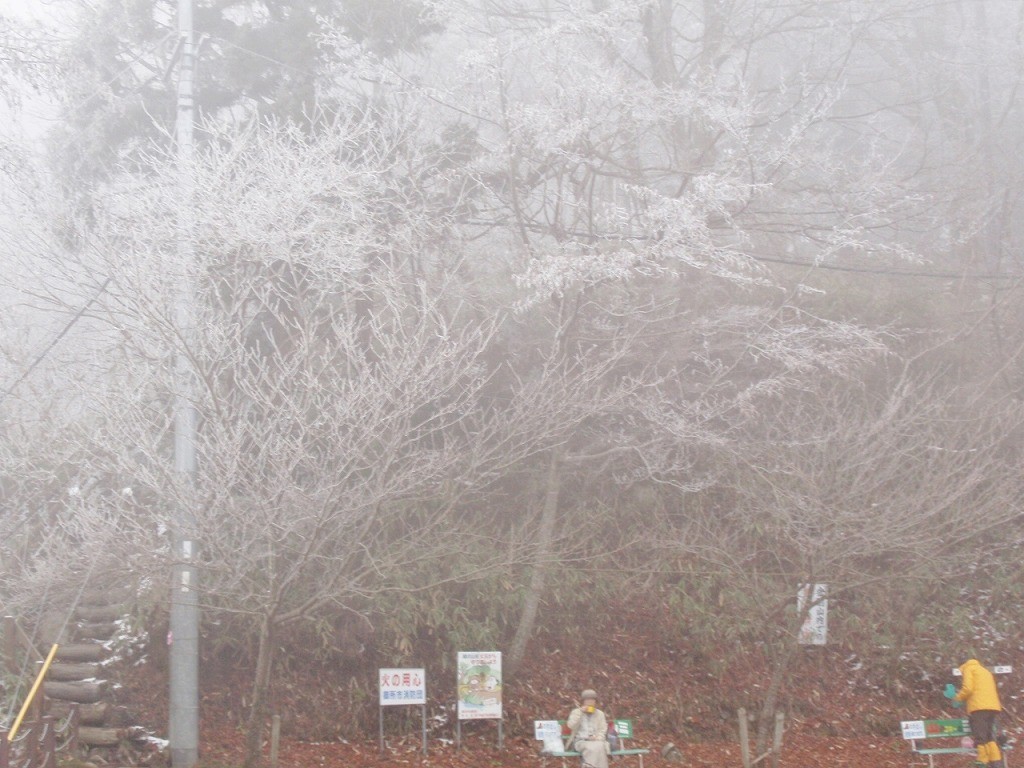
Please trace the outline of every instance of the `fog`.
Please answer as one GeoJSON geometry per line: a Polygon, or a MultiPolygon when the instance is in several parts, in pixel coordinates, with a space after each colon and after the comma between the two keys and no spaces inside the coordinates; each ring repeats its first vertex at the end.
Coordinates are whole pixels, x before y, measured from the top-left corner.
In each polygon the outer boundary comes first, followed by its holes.
{"type": "MultiPolygon", "coordinates": [[[[28,609],[68,562],[120,579],[167,568],[169,531],[184,525],[202,546],[204,611],[239,616],[263,654],[276,653],[264,629],[356,614],[375,621],[408,590],[446,592],[474,579],[510,579],[518,588],[498,625],[513,667],[522,659],[557,574],[589,595],[590,568],[613,555],[625,579],[693,568],[749,591],[749,604],[781,605],[799,584],[827,580],[831,596],[858,589],[860,620],[882,624],[880,583],[911,600],[923,584],[973,572],[980,555],[1018,573],[1023,339],[1020,265],[1024,4],[1013,0],[362,0],[195,3],[193,40],[177,32],[174,2],[100,0],[47,6],[54,14],[0,16],[0,74],[4,107],[0,372],[5,392],[0,467],[6,510],[0,520],[0,603],[28,609]],[[182,443],[192,446],[195,471],[181,471],[182,443]],[[182,438],[182,412],[195,415],[196,430],[182,438]],[[174,119],[195,106],[187,133],[174,119]]],[[[752,607],[721,619],[749,639],[784,620],[752,607]]],[[[255,722],[269,681],[256,679],[255,722]]]]}

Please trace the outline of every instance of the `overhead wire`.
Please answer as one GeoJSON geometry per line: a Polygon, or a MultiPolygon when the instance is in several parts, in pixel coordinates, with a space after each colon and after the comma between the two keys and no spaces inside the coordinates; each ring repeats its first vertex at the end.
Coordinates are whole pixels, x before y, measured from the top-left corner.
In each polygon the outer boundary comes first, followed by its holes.
{"type": "MultiPolygon", "coordinates": [[[[128,72],[145,57],[165,45],[173,32],[166,34],[147,48],[136,55],[112,76],[92,89],[89,93],[68,105],[54,104],[53,108],[63,108],[66,112],[73,113],[80,111],[93,100],[107,93],[109,88],[128,72]]],[[[38,147],[23,141],[19,147],[19,151],[29,153],[37,157],[42,157],[46,154],[38,147]]],[[[122,94],[114,94],[117,100],[123,100],[134,94],[156,77],[143,81],[122,94]]],[[[37,114],[33,118],[49,122],[57,122],[61,117],[37,114]]]]}
{"type": "MultiPolygon", "coordinates": [[[[106,290],[113,278],[107,277],[88,301],[77,311],[23,372],[0,396],[1,405],[47,356],[106,290]]],[[[68,109],[73,112],[80,110],[101,95],[142,60],[146,56],[155,51],[166,43],[174,33],[173,31],[166,34],[150,46],[136,55],[113,75],[97,86],[89,93],[72,104],[68,109]]],[[[63,635],[81,600],[84,590],[95,567],[95,559],[90,564],[85,577],[81,581],[78,591],[57,633],[58,640],[63,635]]],[[[27,671],[30,658],[26,652],[5,720],[10,723],[27,671]]],[[[150,78],[123,94],[117,95],[120,100],[136,93],[154,78],[150,78]]],[[[28,641],[33,647],[38,638],[40,624],[38,620],[28,641]]],[[[47,580],[42,601],[44,605],[48,598],[52,579],[47,580]]],[[[23,518],[13,531],[17,532],[25,523],[27,518],[23,518]]]]}
{"type": "MultiPolygon", "coordinates": [[[[937,279],[990,281],[1024,281],[1024,273],[1003,273],[948,271],[918,268],[880,267],[831,263],[810,259],[802,260],[749,252],[737,252],[738,256],[751,259],[758,262],[800,267],[815,270],[870,274],[898,277],[919,277],[937,279]]],[[[220,36],[211,35],[210,39],[223,43],[237,50],[312,78],[319,77],[316,73],[238,44],[220,36]]],[[[475,115],[431,95],[431,99],[462,114],[484,120],[482,116],[475,115]]],[[[391,73],[410,85],[417,85],[390,67],[391,73]]],[[[631,238],[616,238],[623,239],[646,240],[646,236],[636,236],[631,238]]]]}
{"type": "MultiPolygon", "coordinates": [[[[27,676],[28,666],[30,660],[30,656],[26,648],[20,672],[18,675],[14,691],[10,699],[8,711],[5,717],[5,723],[10,724],[12,720],[22,686],[27,676]]],[[[29,643],[34,649],[38,635],[41,622],[37,620],[32,633],[29,639],[29,643]]],[[[41,603],[46,604],[53,578],[52,572],[46,582],[41,603]]]]}
{"type": "MultiPolygon", "coordinates": [[[[871,274],[899,277],[919,277],[939,279],[991,281],[1024,281],[1024,273],[959,272],[923,269],[909,269],[894,267],[875,267],[863,265],[848,265],[811,260],[792,259],[758,253],[738,252],[737,255],[759,262],[841,272],[871,274]]],[[[239,44],[220,35],[208,35],[209,39],[219,42],[239,51],[311,78],[320,77],[317,73],[239,44]]],[[[72,109],[80,109],[102,93],[102,89],[110,86],[128,71],[144,57],[166,43],[169,38],[176,33],[172,30],[134,58],[104,83],[74,105],[72,109]]],[[[487,119],[469,112],[431,95],[431,99],[462,114],[483,120],[487,119]]],[[[415,84],[390,67],[391,73],[411,85],[415,84]]],[[[135,92],[146,83],[142,83],[134,89],[119,97],[123,98],[135,92]]],[[[647,239],[641,236],[627,239],[647,239]]]]}
{"type": "Polygon", "coordinates": [[[4,402],[13,392],[18,385],[27,378],[38,365],[71,329],[75,324],[105,291],[108,285],[112,282],[113,278],[109,276],[100,286],[96,292],[73,316],[47,346],[33,361],[15,382],[0,395],[0,405],[4,402]]]}
{"type": "MultiPolygon", "coordinates": [[[[82,596],[95,567],[95,558],[90,563],[84,578],[81,579],[78,590],[65,617],[63,622],[54,637],[54,644],[60,642],[64,635],[65,631],[81,601],[82,596]]],[[[26,651],[14,691],[11,697],[9,709],[5,717],[5,723],[10,723],[20,693],[24,683],[27,679],[28,665],[30,658],[26,651]]],[[[30,645],[34,648],[38,637],[41,621],[37,620],[31,636],[29,637],[30,645]]],[[[43,606],[47,603],[47,599],[53,579],[51,573],[51,578],[47,580],[42,601],[43,606]]]]}

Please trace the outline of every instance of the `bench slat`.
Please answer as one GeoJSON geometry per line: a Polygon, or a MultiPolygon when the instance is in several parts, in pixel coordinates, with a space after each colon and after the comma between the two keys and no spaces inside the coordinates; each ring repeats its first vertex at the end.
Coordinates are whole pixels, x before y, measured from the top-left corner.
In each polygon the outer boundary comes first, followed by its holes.
{"type": "MultiPolygon", "coordinates": [[[[621,742],[633,738],[633,720],[623,718],[614,718],[608,722],[613,724],[614,730],[621,742]]],[[[642,756],[651,753],[649,748],[621,748],[609,751],[611,756],[640,756],[642,766],[642,756]]],[[[551,751],[541,750],[540,754],[545,757],[564,758],[581,757],[581,753],[573,750],[565,750],[551,751]]],[[[563,737],[569,733],[564,719],[558,721],[562,727],[563,737]]]]}
{"type": "MultiPolygon", "coordinates": [[[[612,750],[610,753],[611,756],[622,756],[644,754],[649,754],[650,750],[646,748],[631,748],[629,749],[612,750]]],[[[581,756],[581,752],[571,751],[541,751],[543,755],[554,757],[577,757],[581,756]]]]}
{"type": "MultiPolygon", "coordinates": [[[[909,741],[912,753],[928,757],[929,768],[934,764],[933,757],[937,755],[973,755],[977,750],[973,747],[960,746],[932,747],[923,745],[930,741],[940,739],[960,739],[970,736],[969,720],[962,718],[948,718],[946,719],[928,719],[901,721],[904,738],[909,741]]],[[[1009,749],[1011,745],[1005,745],[1002,749],[1009,749]]]]}

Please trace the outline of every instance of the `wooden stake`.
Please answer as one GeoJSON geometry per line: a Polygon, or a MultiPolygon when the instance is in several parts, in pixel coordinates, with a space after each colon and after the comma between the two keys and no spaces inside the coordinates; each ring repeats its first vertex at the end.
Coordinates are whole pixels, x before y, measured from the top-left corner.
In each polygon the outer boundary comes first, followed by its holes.
{"type": "Polygon", "coordinates": [[[749,738],[747,714],[745,708],[740,708],[738,712],[740,745],[743,768],[751,768],[749,745],[749,738]]]}
{"type": "Polygon", "coordinates": [[[275,714],[272,718],[271,738],[270,749],[270,768],[278,768],[278,763],[281,719],[280,716],[275,714]]]}
{"type": "Polygon", "coordinates": [[[784,729],[784,712],[776,712],[775,717],[772,758],[772,768],[779,768],[784,729]]]}

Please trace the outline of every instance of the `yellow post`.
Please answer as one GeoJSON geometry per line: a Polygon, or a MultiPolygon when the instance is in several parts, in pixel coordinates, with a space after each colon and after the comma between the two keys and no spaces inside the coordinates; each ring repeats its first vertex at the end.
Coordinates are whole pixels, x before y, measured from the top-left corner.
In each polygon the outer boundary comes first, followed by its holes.
{"type": "Polygon", "coordinates": [[[12,726],[8,736],[12,741],[15,737],[24,717],[32,703],[37,692],[50,666],[58,648],[58,644],[54,644],[51,649],[19,713],[12,726]]]}

